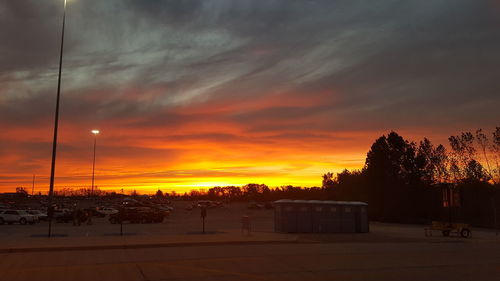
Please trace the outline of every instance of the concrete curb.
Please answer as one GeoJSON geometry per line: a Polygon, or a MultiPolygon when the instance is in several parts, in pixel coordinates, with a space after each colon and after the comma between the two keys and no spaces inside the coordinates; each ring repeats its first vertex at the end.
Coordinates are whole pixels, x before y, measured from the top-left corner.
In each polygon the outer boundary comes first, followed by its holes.
{"type": "Polygon", "coordinates": [[[270,240],[266,241],[228,241],[200,242],[160,243],[142,244],[126,244],[104,245],[67,246],[37,247],[15,248],[0,248],[0,253],[16,253],[39,252],[73,251],[109,250],[124,249],[158,248],[177,247],[209,246],[226,245],[255,245],[278,244],[290,244],[313,243],[319,243],[312,241],[286,240],[270,240]]]}

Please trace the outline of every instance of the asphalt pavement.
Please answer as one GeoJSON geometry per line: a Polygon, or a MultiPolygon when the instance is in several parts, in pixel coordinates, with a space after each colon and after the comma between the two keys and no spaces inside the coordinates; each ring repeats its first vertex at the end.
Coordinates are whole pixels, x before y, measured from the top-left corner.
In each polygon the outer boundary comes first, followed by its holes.
{"type": "Polygon", "coordinates": [[[188,211],[178,208],[165,222],[158,224],[124,224],[125,236],[119,236],[119,225],[110,224],[106,218],[94,220],[92,225],[73,226],[69,224],[54,224],[55,237],[46,238],[47,224],[27,225],[0,225],[0,281],[37,280],[147,280],[151,281],[164,280],[346,280],[450,280],[493,281],[500,280],[500,237],[493,231],[473,228],[472,238],[444,237],[438,234],[433,237],[424,237],[423,225],[406,225],[370,223],[370,233],[362,234],[285,234],[273,232],[273,210],[248,210],[242,205],[236,204],[225,208],[209,210],[207,218],[207,233],[201,234],[201,220],[197,211],[188,211]],[[253,230],[250,235],[241,232],[241,218],[244,214],[252,217],[253,230]]]}
{"type": "Polygon", "coordinates": [[[177,280],[268,280],[272,281],[315,280],[352,280],[367,281],[372,280],[441,281],[445,280],[462,281],[491,281],[498,280],[500,272],[500,245],[496,243],[470,243],[457,240],[455,242],[347,243],[294,244],[278,245],[229,245],[113,250],[74,251],[17,253],[0,254],[0,280],[19,281],[58,280],[91,281],[104,280],[144,281],[177,280]]]}

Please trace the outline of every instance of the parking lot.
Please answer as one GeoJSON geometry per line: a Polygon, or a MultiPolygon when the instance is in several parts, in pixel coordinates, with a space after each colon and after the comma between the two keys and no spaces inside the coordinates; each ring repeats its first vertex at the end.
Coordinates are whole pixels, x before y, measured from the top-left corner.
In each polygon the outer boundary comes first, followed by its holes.
{"type": "MultiPolygon", "coordinates": [[[[83,222],[80,226],[74,226],[72,222],[62,223],[52,221],[52,234],[57,237],[101,237],[117,235],[121,232],[127,236],[197,235],[202,233],[202,220],[199,207],[191,210],[186,210],[186,206],[191,206],[195,202],[185,201],[176,201],[172,203],[174,210],[160,223],[124,223],[123,227],[119,224],[111,224],[108,216],[101,218],[93,218],[91,226],[83,222]]],[[[274,233],[274,210],[265,208],[257,209],[249,209],[247,203],[237,203],[226,204],[221,207],[207,209],[207,215],[205,221],[205,230],[207,235],[227,233],[241,233],[242,216],[249,216],[251,220],[251,229],[254,234],[274,233]]],[[[425,241],[423,225],[407,225],[387,224],[372,222],[370,228],[370,233],[357,235],[335,234],[290,234],[307,240],[314,239],[324,241],[342,241],[346,240],[355,242],[360,240],[373,241],[425,241]]],[[[45,237],[48,231],[48,222],[43,221],[32,225],[10,224],[0,225],[0,241],[45,237]]],[[[472,238],[465,241],[479,241],[497,238],[494,231],[476,228],[473,232],[472,238]]],[[[435,236],[428,239],[443,239],[439,233],[435,233],[435,236]]],[[[448,238],[454,241],[455,237],[448,238]]]]}
{"type": "MultiPolygon", "coordinates": [[[[205,229],[207,233],[223,232],[239,230],[241,227],[241,217],[248,214],[252,220],[252,230],[259,232],[274,232],[274,223],[273,218],[274,214],[272,209],[248,209],[246,203],[233,203],[220,207],[207,209],[207,215],[205,221],[205,229]]],[[[189,211],[185,209],[194,202],[185,201],[179,201],[173,203],[174,210],[166,217],[162,223],[149,223],[143,224],[123,223],[123,231],[129,235],[144,235],[195,234],[202,231],[202,221],[199,207],[189,211]]],[[[109,221],[109,216],[102,218],[93,218],[91,226],[83,223],[79,226],[74,226],[72,222],[64,223],[52,222],[52,230],[54,234],[61,236],[79,237],[84,236],[100,236],[116,234],[120,232],[120,224],[111,224],[109,221]]],[[[48,222],[42,222],[31,225],[22,225],[18,224],[6,225],[0,225],[0,239],[17,239],[21,237],[39,236],[48,232],[48,222]]]]}
{"type": "Polygon", "coordinates": [[[500,238],[492,230],[474,229],[472,238],[442,237],[438,232],[432,237],[424,237],[423,225],[407,225],[387,224],[371,222],[369,234],[275,234],[273,221],[274,213],[272,209],[248,209],[245,203],[233,203],[220,208],[208,209],[206,220],[206,234],[201,234],[202,224],[199,208],[189,211],[184,208],[192,202],[174,202],[174,211],[161,223],[135,224],[123,224],[124,236],[119,236],[120,224],[110,224],[107,218],[94,219],[92,225],[75,226],[71,223],[53,223],[54,238],[45,238],[49,225],[45,222],[29,225],[0,225],[0,248],[14,248],[18,250],[0,252],[0,280],[66,280],[70,274],[73,280],[286,280],[463,280],[497,280],[500,272],[500,238]],[[241,218],[244,214],[251,217],[253,231],[250,236],[241,233],[241,218]],[[123,248],[109,248],[112,243],[128,246],[123,248]],[[70,251],[66,247],[73,247],[70,251]]]}

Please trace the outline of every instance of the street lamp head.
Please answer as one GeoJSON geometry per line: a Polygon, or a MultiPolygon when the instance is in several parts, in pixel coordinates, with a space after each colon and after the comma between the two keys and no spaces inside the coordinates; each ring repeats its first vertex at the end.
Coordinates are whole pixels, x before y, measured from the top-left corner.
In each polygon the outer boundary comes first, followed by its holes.
{"type": "Polygon", "coordinates": [[[92,130],[91,132],[96,135],[100,133],[100,131],[98,130],[92,130]]]}

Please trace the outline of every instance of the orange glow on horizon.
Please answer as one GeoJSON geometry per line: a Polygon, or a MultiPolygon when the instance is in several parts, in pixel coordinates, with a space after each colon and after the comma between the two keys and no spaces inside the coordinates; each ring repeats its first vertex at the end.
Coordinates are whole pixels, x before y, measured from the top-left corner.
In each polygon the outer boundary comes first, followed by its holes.
{"type": "MultiPolygon", "coordinates": [[[[247,116],[246,114],[282,108],[294,110],[306,108],[323,103],[328,93],[318,93],[306,95],[297,94],[284,100],[282,93],[272,93],[264,100],[202,102],[179,106],[157,113],[153,116],[143,115],[109,118],[90,124],[68,120],[68,115],[62,115],[56,169],[55,189],[68,188],[78,189],[91,187],[94,134],[89,134],[94,127],[107,133],[100,134],[96,152],[95,186],[101,190],[126,191],[135,190],[146,193],[153,193],[157,190],[181,193],[218,186],[240,186],[250,183],[267,184],[270,188],[289,185],[308,187],[321,186],[322,174],[329,172],[337,173],[345,169],[362,169],[368,149],[375,139],[389,131],[356,131],[343,130],[330,131],[322,128],[328,118],[320,113],[311,114],[306,117],[294,118],[293,114],[288,118],[278,118],[270,119],[258,114],[247,116]],[[167,121],[173,115],[175,122],[167,121]]],[[[10,192],[21,186],[31,190],[32,175],[36,174],[35,192],[47,193],[51,146],[51,120],[40,120],[38,125],[8,126],[0,132],[0,136],[8,145],[9,151],[4,153],[0,169],[6,176],[0,178],[0,192],[10,192]]],[[[419,141],[425,134],[426,130],[422,129],[422,135],[408,135],[400,131],[404,137],[419,141]]],[[[413,132],[419,131],[412,127],[413,132]]]]}
{"type": "MultiPolygon", "coordinates": [[[[112,125],[100,124],[106,133],[100,137],[98,146],[95,179],[97,188],[104,190],[129,192],[133,190],[143,193],[153,193],[160,189],[165,192],[183,193],[192,190],[207,189],[214,186],[240,186],[250,183],[266,184],[270,187],[278,187],[288,185],[308,187],[321,186],[322,175],[327,172],[339,173],[344,169],[362,169],[366,154],[375,138],[387,132],[346,132],[330,133],[310,131],[308,135],[298,138],[288,138],[285,131],[283,136],[266,133],[254,133],[239,137],[220,135],[191,135],[184,129],[183,134],[169,134],[161,128],[147,133],[143,130],[141,135],[139,130],[113,130],[112,125]]],[[[61,143],[56,170],[56,190],[67,188],[77,189],[90,187],[91,179],[93,134],[89,134],[85,131],[65,124],[62,128],[61,143]]],[[[50,147],[49,134],[35,128],[31,131],[38,132],[32,139],[42,140],[46,147],[33,158],[23,157],[23,150],[14,148],[3,160],[12,163],[27,161],[26,167],[44,167],[35,171],[29,170],[11,170],[9,177],[0,182],[0,192],[10,192],[21,185],[31,191],[31,181],[33,173],[37,176],[35,192],[47,193],[48,183],[50,147]]],[[[29,136],[29,131],[22,128],[12,130],[19,133],[0,136],[19,141],[29,136]]],[[[238,135],[240,130],[235,130],[232,135],[238,135]]]]}
{"type": "MultiPolygon", "coordinates": [[[[97,158],[95,179],[97,187],[102,190],[125,191],[135,190],[146,193],[152,193],[159,189],[167,192],[174,191],[182,193],[195,189],[207,189],[214,186],[240,186],[250,183],[266,184],[271,187],[290,185],[308,187],[321,185],[321,176],[327,172],[341,172],[344,168],[353,169],[362,167],[365,153],[347,152],[332,154],[324,154],[322,150],[329,145],[329,141],[320,139],[310,143],[293,140],[283,140],[264,142],[197,140],[191,140],[184,142],[167,142],[148,138],[124,138],[123,142],[114,142],[118,136],[106,129],[108,133],[100,137],[100,142],[97,148],[97,158]],[[119,153],[121,144],[125,154],[119,153]],[[130,150],[125,147],[135,147],[130,150]]],[[[56,175],[56,190],[67,187],[76,189],[89,187],[91,171],[91,139],[87,138],[79,144],[83,157],[73,156],[63,146],[60,151],[56,175]]],[[[18,186],[23,186],[30,190],[32,173],[16,172],[12,181],[2,182],[0,191],[11,191],[18,186]]],[[[46,192],[48,184],[48,168],[44,173],[38,170],[35,192],[46,192]]],[[[9,161],[22,161],[13,154],[9,161]]],[[[80,138],[76,136],[69,138],[75,141],[80,138]]],[[[36,160],[39,165],[43,165],[41,160],[36,160]]]]}

